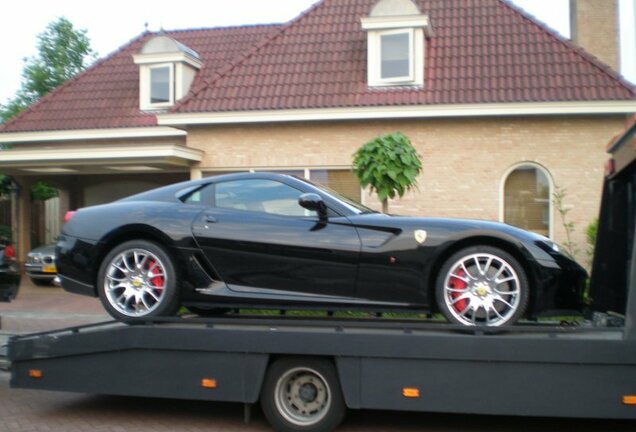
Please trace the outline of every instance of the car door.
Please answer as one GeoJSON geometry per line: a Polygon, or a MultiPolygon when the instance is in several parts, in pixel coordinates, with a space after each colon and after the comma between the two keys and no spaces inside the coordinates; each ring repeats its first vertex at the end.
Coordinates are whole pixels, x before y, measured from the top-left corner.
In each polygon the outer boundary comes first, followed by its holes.
{"type": "Polygon", "coordinates": [[[297,201],[303,191],[280,181],[262,178],[230,180],[209,185],[203,193],[211,197],[212,205],[204,210],[193,224],[193,235],[211,264],[231,290],[275,295],[349,297],[353,295],[357,276],[360,242],[357,232],[345,217],[333,215],[326,219],[320,219],[317,213],[301,208],[297,201]]]}

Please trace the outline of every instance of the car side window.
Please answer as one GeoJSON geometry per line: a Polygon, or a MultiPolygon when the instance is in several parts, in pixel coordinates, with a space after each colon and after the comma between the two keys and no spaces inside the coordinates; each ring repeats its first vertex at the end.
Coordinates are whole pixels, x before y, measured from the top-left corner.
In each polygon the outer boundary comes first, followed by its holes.
{"type": "Polygon", "coordinates": [[[213,184],[209,184],[209,185],[190,193],[185,196],[182,200],[185,204],[199,205],[210,206],[213,204],[214,186],[213,184]]]}
{"type": "Polygon", "coordinates": [[[215,195],[214,200],[216,207],[259,212],[288,216],[317,216],[316,212],[310,211],[303,208],[298,204],[298,199],[303,192],[281,182],[264,179],[246,179],[216,183],[215,188],[215,195]]]}

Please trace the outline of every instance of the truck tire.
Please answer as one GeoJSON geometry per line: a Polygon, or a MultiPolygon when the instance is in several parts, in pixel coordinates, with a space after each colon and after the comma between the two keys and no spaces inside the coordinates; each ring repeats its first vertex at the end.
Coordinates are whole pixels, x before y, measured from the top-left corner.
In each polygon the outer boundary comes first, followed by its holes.
{"type": "Polygon", "coordinates": [[[261,403],[263,411],[267,419],[276,431],[287,432],[325,432],[333,430],[340,424],[344,417],[346,409],[338,377],[334,365],[329,361],[321,359],[303,358],[283,358],[274,362],[268,369],[261,395],[261,403]]]}

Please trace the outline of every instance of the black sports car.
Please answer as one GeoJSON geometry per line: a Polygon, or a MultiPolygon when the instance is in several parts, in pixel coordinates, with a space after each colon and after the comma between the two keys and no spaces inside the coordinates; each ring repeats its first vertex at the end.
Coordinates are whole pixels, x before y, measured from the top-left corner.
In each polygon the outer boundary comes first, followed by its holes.
{"type": "Polygon", "coordinates": [[[280,308],[302,308],[440,311],[452,322],[468,325],[500,326],[513,323],[523,316],[534,316],[554,310],[581,310],[585,270],[564,255],[549,239],[508,225],[487,221],[389,216],[374,211],[315,184],[291,176],[269,173],[245,173],[219,176],[162,187],[105,205],[80,209],[69,218],[57,246],[58,273],[66,291],[99,297],[109,313],[118,319],[173,315],[181,305],[201,314],[239,307],[280,308]]]}

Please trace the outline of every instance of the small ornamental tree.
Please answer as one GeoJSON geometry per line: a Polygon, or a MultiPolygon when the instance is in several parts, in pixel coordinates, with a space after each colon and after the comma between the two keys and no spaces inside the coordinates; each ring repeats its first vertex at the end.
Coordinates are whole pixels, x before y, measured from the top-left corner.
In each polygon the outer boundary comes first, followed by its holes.
{"type": "Polygon", "coordinates": [[[376,192],[382,204],[383,213],[388,213],[388,198],[393,199],[397,196],[401,197],[409,190],[415,188],[417,184],[416,179],[422,169],[422,165],[420,157],[408,138],[401,131],[377,137],[363,146],[354,154],[353,169],[362,187],[370,186],[372,192],[376,192]]]}

